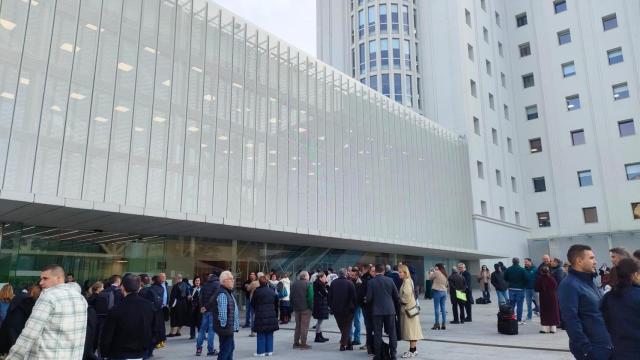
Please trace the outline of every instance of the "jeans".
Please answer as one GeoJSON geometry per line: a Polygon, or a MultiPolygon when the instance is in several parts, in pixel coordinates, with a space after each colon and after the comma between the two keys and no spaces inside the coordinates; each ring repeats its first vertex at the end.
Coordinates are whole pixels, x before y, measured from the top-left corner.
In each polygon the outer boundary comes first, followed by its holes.
{"type": "Polygon", "coordinates": [[[535,293],[534,289],[525,289],[525,295],[527,307],[527,320],[531,320],[532,318],[533,312],[538,312],[538,307],[535,301],[535,293]]]}
{"type": "Polygon", "coordinates": [[[488,282],[483,285],[482,293],[483,299],[486,300],[490,300],[490,294],[488,282]]]}
{"type": "Polygon", "coordinates": [[[434,306],[435,322],[437,325],[439,322],[440,312],[442,315],[442,323],[446,325],[446,303],[447,295],[446,291],[433,290],[432,293],[434,306]]]}
{"type": "Polygon", "coordinates": [[[250,297],[246,296],[246,307],[245,322],[244,326],[247,327],[252,327],[253,323],[253,309],[250,301],[250,297]]]}
{"type": "Polygon", "coordinates": [[[503,305],[509,303],[509,295],[508,290],[502,291],[500,291],[496,290],[497,295],[498,299],[498,303],[499,305],[503,305]]]}
{"type": "Polygon", "coordinates": [[[220,351],[217,357],[218,360],[233,360],[233,353],[235,348],[234,341],[234,335],[230,336],[219,336],[220,347],[220,351]]]}
{"type": "Polygon", "coordinates": [[[522,321],[523,308],[524,302],[524,289],[509,289],[510,303],[512,307],[516,310],[517,320],[518,322],[522,321]]]}
{"type": "Polygon", "coordinates": [[[363,310],[363,316],[365,325],[366,337],[367,350],[370,354],[374,352],[374,330],[373,315],[371,314],[371,310],[365,307],[363,310]]]}
{"type": "Polygon", "coordinates": [[[257,349],[256,353],[258,354],[273,353],[274,345],[274,332],[257,332],[257,349]]]}
{"type": "Polygon", "coordinates": [[[203,344],[205,333],[207,333],[207,348],[208,352],[213,352],[215,347],[214,346],[214,336],[215,336],[213,320],[213,315],[211,312],[207,312],[202,315],[201,325],[199,329],[198,336],[196,341],[196,345],[197,349],[201,349],[203,344]]]}
{"type": "Polygon", "coordinates": [[[360,343],[361,329],[361,323],[360,319],[362,315],[362,309],[360,306],[356,306],[354,314],[353,325],[350,329],[349,334],[350,339],[354,342],[360,343]]]}

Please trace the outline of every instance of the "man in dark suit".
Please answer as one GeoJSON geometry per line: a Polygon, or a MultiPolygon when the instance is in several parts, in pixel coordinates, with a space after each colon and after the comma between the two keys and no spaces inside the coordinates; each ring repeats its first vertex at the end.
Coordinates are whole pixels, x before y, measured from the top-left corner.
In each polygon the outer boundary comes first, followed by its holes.
{"type": "Polygon", "coordinates": [[[328,297],[328,303],[332,310],[341,333],[340,351],[353,350],[350,337],[350,331],[354,316],[356,305],[356,297],[355,286],[352,281],[347,278],[347,270],[343,268],[339,270],[337,279],[333,280],[329,288],[328,297]]]}
{"type": "Polygon", "coordinates": [[[399,305],[399,298],[398,291],[392,279],[384,276],[385,269],[383,265],[377,264],[375,267],[376,276],[369,281],[367,286],[366,301],[369,304],[373,318],[374,332],[374,342],[375,356],[374,360],[380,360],[382,352],[382,340],[383,324],[388,333],[390,353],[392,359],[396,358],[397,341],[395,317],[397,309],[399,305]]]}
{"type": "Polygon", "coordinates": [[[122,287],[125,297],[121,303],[115,306],[109,311],[101,338],[100,347],[102,357],[113,359],[136,359],[143,358],[151,343],[152,337],[152,328],[154,316],[151,302],[138,295],[141,285],[140,277],[136,275],[127,275],[122,281],[122,287]]]}

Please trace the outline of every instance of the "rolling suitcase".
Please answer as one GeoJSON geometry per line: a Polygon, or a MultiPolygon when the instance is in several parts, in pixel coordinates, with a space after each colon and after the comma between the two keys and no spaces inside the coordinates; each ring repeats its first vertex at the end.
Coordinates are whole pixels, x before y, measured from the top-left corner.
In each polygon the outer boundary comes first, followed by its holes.
{"type": "Polygon", "coordinates": [[[497,321],[498,333],[506,335],[518,335],[518,323],[513,308],[509,305],[500,305],[500,309],[497,315],[497,321]]]}

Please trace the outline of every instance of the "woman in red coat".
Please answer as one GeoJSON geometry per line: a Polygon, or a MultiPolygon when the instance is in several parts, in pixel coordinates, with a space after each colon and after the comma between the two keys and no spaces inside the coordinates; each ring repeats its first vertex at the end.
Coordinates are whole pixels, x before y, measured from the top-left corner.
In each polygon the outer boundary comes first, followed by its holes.
{"type": "Polygon", "coordinates": [[[535,290],[540,293],[540,313],[542,329],[541,328],[540,333],[556,333],[556,326],[560,325],[559,303],[558,302],[557,291],[558,285],[555,279],[550,274],[549,266],[541,266],[540,275],[536,281],[535,290]]]}

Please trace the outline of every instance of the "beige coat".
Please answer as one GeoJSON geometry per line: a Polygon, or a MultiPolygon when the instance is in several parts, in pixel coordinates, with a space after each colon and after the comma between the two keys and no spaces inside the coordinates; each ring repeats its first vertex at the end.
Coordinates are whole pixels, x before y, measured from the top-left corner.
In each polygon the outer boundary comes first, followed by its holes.
{"type": "Polygon", "coordinates": [[[403,340],[410,341],[421,340],[423,337],[420,321],[420,315],[417,315],[411,318],[407,316],[405,309],[410,309],[417,305],[414,295],[414,288],[413,281],[409,278],[404,280],[399,292],[401,306],[400,321],[400,328],[401,330],[399,338],[403,340]]]}

